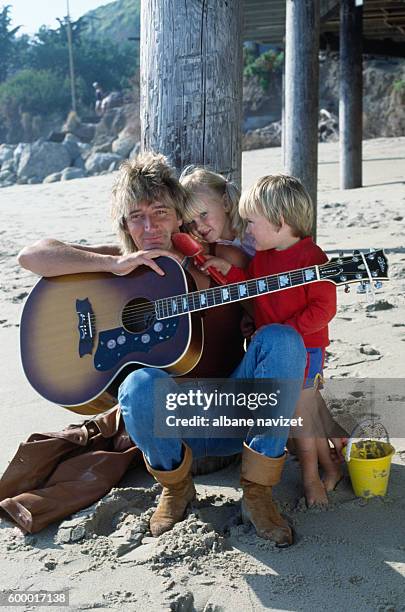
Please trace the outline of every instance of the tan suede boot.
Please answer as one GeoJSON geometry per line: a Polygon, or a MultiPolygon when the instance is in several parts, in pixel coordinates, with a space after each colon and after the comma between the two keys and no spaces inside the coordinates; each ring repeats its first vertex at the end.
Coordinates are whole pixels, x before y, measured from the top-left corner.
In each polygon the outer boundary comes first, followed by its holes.
{"type": "Polygon", "coordinates": [[[286,547],[293,543],[292,531],[286,520],[281,517],[272,497],[272,486],[279,482],[286,457],[286,453],[280,458],[270,458],[253,450],[244,443],[242,456],[241,475],[241,484],[243,489],[242,508],[242,518],[244,522],[251,522],[255,528],[258,536],[273,541],[280,547],[286,547]]]}
{"type": "Polygon", "coordinates": [[[192,450],[183,442],[184,456],[182,463],[174,470],[169,471],[152,469],[145,458],[145,462],[148,472],[164,487],[156,510],[150,520],[150,530],[153,536],[157,537],[165,532],[170,530],[179,521],[183,520],[187,506],[195,497],[196,493],[193,481],[191,476],[192,450]]]}

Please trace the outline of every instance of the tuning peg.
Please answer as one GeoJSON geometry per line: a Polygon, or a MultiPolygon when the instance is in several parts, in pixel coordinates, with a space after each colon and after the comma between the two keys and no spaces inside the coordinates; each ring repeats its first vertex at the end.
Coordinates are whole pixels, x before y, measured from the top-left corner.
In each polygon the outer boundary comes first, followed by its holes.
{"type": "Polygon", "coordinates": [[[375,250],[374,248],[370,248],[369,250],[369,254],[368,259],[370,260],[374,260],[375,256],[375,250]]]}
{"type": "Polygon", "coordinates": [[[350,293],[350,288],[349,284],[346,284],[344,288],[344,292],[347,294],[350,293]]]}
{"type": "Polygon", "coordinates": [[[382,287],[382,283],[381,281],[377,281],[374,283],[374,287],[377,289],[381,289],[382,287]]]}
{"type": "Polygon", "coordinates": [[[369,283],[365,282],[361,282],[357,288],[357,293],[359,294],[363,294],[367,292],[369,283]]]}
{"type": "Polygon", "coordinates": [[[359,261],[359,257],[358,256],[360,255],[360,251],[358,250],[354,250],[353,253],[353,259],[352,257],[353,262],[355,262],[359,261]]]}

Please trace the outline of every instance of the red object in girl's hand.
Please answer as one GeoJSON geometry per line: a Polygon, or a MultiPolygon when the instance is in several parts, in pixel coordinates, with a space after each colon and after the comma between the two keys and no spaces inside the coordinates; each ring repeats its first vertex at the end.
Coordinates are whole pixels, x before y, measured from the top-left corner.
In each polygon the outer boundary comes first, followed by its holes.
{"type": "MultiPolygon", "coordinates": [[[[201,265],[208,260],[207,259],[202,252],[203,250],[203,246],[188,234],[179,232],[172,235],[172,242],[175,248],[187,257],[193,257],[196,265],[201,265]]],[[[218,283],[222,285],[227,285],[227,278],[218,270],[212,266],[209,266],[207,270],[211,277],[218,283]]]]}

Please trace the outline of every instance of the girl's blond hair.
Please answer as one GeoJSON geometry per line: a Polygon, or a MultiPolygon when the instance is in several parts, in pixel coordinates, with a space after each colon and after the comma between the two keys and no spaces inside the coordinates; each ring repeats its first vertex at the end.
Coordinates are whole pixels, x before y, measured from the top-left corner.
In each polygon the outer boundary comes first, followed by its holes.
{"type": "Polygon", "coordinates": [[[196,217],[207,210],[204,200],[204,190],[208,189],[214,192],[223,202],[225,206],[225,210],[229,216],[231,227],[237,237],[242,237],[244,233],[246,224],[239,214],[238,207],[240,196],[240,191],[234,183],[220,174],[202,167],[190,165],[184,168],[180,176],[180,182],[189,192],[190,196],[186,204],[183,214],[184,223],[190,223],[196,217]]]}
{"type": "Polygon", "coordinates": [[[175,171],[170,165],[167,158],[163,155],[152,152],[147,152],[139,155],[132,160],[126,160],[120,166],[118,176],[113,187],[112,196],[111,215],[114,229],[117,233],[123,255],[138,250],[130,235],[127,228],[126,218],[133,208],[142,201],[151,202],[158,200],[175,210],[178,218],[183,218],[184,207],[187,199],[187,192],[178,181],[175,171]]]}
{"type": "Polygon", "coordinates": [[[262,177],[251,187],[242,193],[239,205],[239,214],[246,220],[252,215],[261,215],[274,225],[280,227],[282,219],[291,227],[295,236],[302,238],[312,235],[313,221],[314,215],[312,201],[307,191],[300,181],[295,177],[283,174],[275,174],[262,177]]]}

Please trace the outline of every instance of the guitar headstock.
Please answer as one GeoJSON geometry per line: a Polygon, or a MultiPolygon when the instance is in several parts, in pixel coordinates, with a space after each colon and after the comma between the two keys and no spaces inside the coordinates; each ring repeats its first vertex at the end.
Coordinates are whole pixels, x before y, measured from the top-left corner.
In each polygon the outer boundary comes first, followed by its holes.
{"type": "Polygon", "coordinates": [[[321,280],[328,280],[338,285],[344,285],[357,282],[362,286],[361,292],[365,291],[365,283],[374,283],[376,288],[381,288],[381,281],[388,280],[388,260],[383,250],[373,251],[371,249],[369,253],[361,253],[355,250],[351,256],[341,256],[331,259],[326,263],[319,267],[319,275],[321,280]]]}

